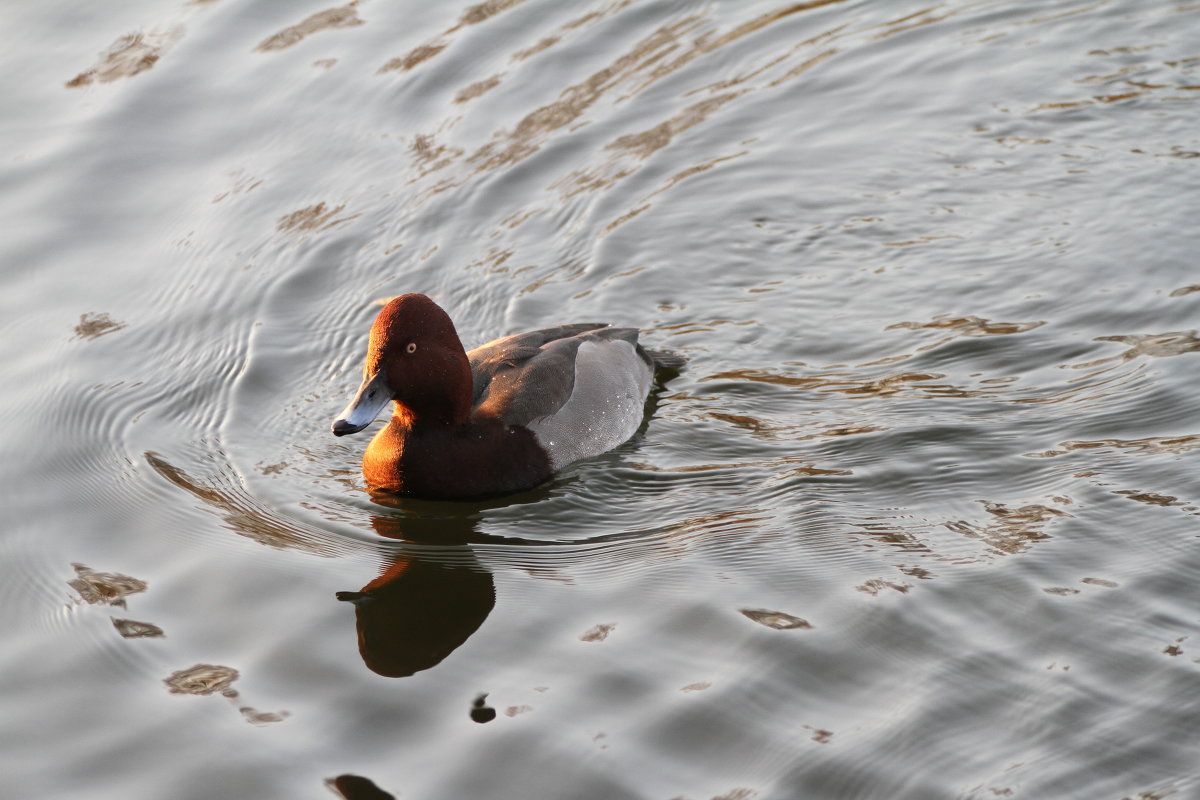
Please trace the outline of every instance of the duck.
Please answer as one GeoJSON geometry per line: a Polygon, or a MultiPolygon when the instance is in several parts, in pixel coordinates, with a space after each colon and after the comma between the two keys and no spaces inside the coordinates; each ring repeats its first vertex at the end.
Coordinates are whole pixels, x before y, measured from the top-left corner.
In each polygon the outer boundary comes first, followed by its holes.
{"type": "Polygon", "coordinates": [[[387,424],[376,433],[364,452],[362,474],[369,487],[389,494],[436,500],[456,500],[502,495],[534,488],[568,465],[601,454],[629,440],[642,425],[646,400],[658,370],[680,368],[684,359],[671,353],[647,350],[638,343],[639,329],[599,323],[573,323],[500,337],[466,352],[448,312],[423,293],[408,293],[390,299],[380,311],[370,330],[362,381],[352,400],[332,423],[332,433],[338,437],[363,431],[391,404],[393,411],[387,424]]]}

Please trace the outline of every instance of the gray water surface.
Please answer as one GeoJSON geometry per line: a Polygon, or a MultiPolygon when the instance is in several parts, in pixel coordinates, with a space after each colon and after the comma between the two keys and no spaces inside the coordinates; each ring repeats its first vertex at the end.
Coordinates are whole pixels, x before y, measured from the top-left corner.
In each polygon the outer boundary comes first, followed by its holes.
{"type": "Polygon", "coordinates": [[[0,236],[3,445],[0,538],[0,798],[323,798],[335,776],[358,775],[398,798],[785,800],[805,798],[1200,798],[1200,370],[1200,5],[1180,1],[710,2],[495,0],[484,4],[360,1],[343,6],[231,0],[12,4],[0,13],[0,236]],[[379,298],[425,291],[450,312],[467,347],[506,333],[584,319],[642,327],[644,343],[685,355],[689,365],[654,395],[647,425],[628,443],[519,496],[475,503],[378,502],[357,472],[368,434],[335,440],[327,425],[353,392],[379,298]]]}

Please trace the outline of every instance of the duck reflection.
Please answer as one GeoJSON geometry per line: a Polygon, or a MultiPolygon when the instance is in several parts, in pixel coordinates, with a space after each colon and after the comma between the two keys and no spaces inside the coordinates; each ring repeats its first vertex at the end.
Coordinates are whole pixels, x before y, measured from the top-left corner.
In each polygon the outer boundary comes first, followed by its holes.
{"type": "Polygon", "coordinates": [[[496,604],[493,576],[477,562],[469,549],[462,545],[474,532],[474,520],[454,517],[375,516],[371,522],[378,535],[410,542],[438,542],[441,546],[428,556],[408,552],[394,555],[378,576],[358,591],[338,592],[336,598],[354,604],[360,654],[368,669],[387,677],[406,677],[438,665],[478,629],[496,604]]]}
{"type": "Polygon", "coordinates": [[[350,774],[344,774],[326,781],[326,785],[347,800],[395,800],[395,796],[381,789],[369,779],[361,776],[350,774]]]}

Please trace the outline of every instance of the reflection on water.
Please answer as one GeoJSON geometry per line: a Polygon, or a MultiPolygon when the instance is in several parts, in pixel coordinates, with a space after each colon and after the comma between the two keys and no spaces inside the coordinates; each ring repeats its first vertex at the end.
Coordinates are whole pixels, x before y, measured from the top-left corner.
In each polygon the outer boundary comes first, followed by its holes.
{"type": "Polygon", "coordinates": [[[394,800],[395,796],[379,788],[370,779],[360,776],[349,774],[345,774],[331,779],[326,782],[328,786],[347,800],[394,800]]]}
{"type": "MultiPolygon", "coordinates": [[[[224,476],[231,483],[226,487],[206,485],[154,452],[145,452],[144,459],[161,476],[204,502],[205,506],[219,515],[228,529],[272,547],[298,548],[320,555],[328,555],[339,550],[337,541],[323,531],[311,529],[275,514],[252,498],[238,479],[224,476]]],[[[215,462],[220,464],[224,455],[218,451],[211,454],[215,462]]]]}
{"type": "Polygon", "coordinates": [[[239,0],[162,5],[126,0],[100,9],[13,4],[0,33],[15,68],[0,72],[12,124],[2,127],[6,363],[0,599],[6,634],[0,775],[24,797],[307,797],[328,790],[347,798],[1186,797],[1199,791],[1195,586],[1200,328],[1192,205],[1200,147],[1198,9],[1172,0],[938,3],[752,0],[684,5],[630,0],[274,4],[239,0]],[[621,448],[569,468],[535,491],[479,503],[400,502],[370,495],[359,476],[360,449],[328,437],[324,423],[355,379],[375,297],[425,291],[449,309],[468,345],[499,334],[592,317],[643,328],[646,342],[686,354],[690,368],[656,394],[645,426],[621,448]]]}
{"type": "MultiPolygon", "coordinates": [[[[437,563],[410,556],[401,556],[386,564],[380,575],[356,592],[339,592],[336,598],[354,604],[360,656],[369,669],[385,677],[406,677],[435,666],[466,641],[484,622],[497,601],[492,574],[481,566],[437,563]]],[[[447,530],[447,520],[439,520],[431,525],[429,520],[377,516],[372,521],[376,531],[383,537],[413,541],[435,539],[444,532],[453,541],[471,532],[447,530]]],[[[470,551],[464,550],[462,560],[470,561],[470,551]]]]}
{"type": "Polygon", "coordinates": [[[473,702],[471,707],[470,716],[472,720],[480,724],[492,721],[496,718],[496,710],[486,704],[487,697],[486,693],[476,698],[473,702]]]}

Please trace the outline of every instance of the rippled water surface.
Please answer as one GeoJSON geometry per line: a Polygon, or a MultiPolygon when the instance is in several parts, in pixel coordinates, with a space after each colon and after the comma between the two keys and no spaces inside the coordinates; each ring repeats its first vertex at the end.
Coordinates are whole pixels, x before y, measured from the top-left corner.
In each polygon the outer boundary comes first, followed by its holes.
{"type": "Polygon", "coordinates": [[[478,5],[361,0],[342,6],[245,0],[10,3],[0,14],[0,185],[4,447],[0,536],[0,796],[7,798],[647,798],[1200,798],[1200,335],[1200,5],[1186,0],[687,2],[496,0],[478,5]],[[689,359],[652,397],[648,422],[630,443],[567,469],[543,488],[485,503],[377,502],[357,472],[367,437],[332,438],[328,423],[353,392],[378,299],[422,290],[448,309],[468,347],[506,333],[582,319],[641,326],[645,343],[689,359]]]}

